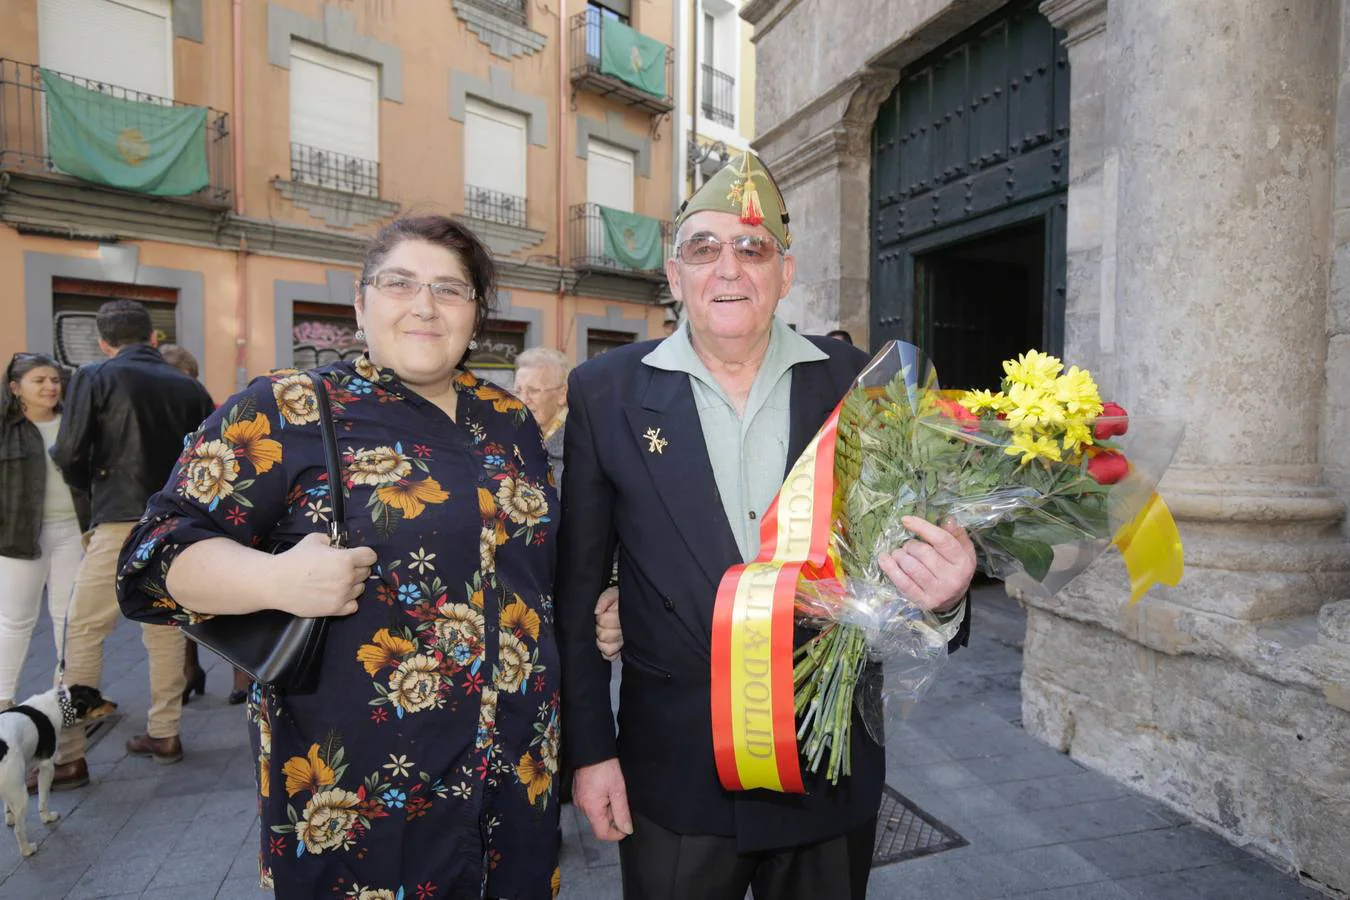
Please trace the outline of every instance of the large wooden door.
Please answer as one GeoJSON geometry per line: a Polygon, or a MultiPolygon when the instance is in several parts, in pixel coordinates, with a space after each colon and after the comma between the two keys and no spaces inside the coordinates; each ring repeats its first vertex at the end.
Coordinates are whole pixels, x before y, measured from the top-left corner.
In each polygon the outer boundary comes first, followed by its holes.
{"type": "Polygon", "coordinates": [[[1034,346],[1057,353],[1063,346],[1065,246],[1069,140],[1069,70],[1061,37],[1031,3],[1018,0],[905,70],[896,89],[880,108],[873,134],[871,337],[874,347],[892,338],[916,342],[933,356],[944,384],[957,387],[984,385],[1001,355],[1034,346]]]}

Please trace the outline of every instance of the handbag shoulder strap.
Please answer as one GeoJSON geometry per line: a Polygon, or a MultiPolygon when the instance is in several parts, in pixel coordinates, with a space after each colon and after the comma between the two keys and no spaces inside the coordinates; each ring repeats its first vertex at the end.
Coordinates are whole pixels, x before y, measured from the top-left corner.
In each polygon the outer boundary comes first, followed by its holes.
{"type": "Polygon", "coordinates": [[[345,510],[345,494],[336,437],[325,378],[318,370],[308,370],[314,388],[319,414],[325,461],[330,487],[331,513],[329,531],[331,546],[346,547],[348,541],[347,522],[345,510]]]}

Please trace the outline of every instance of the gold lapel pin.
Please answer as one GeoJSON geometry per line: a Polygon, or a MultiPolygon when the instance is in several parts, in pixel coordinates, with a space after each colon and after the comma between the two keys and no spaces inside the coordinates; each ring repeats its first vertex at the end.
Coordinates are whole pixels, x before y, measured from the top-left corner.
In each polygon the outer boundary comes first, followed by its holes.
{"type": "Polygon", "coordinates": [[[661,454],[668,443],[666,439],[661,437],[661,430],[658,426],[657,428],[648,428],[643,436],[648,442],[648,452],[651,453],[661,454]]]}

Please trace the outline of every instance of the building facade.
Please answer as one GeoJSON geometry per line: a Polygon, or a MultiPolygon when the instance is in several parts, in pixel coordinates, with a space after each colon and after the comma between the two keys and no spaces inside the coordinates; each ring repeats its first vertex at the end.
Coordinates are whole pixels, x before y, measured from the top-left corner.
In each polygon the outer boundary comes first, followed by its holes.
{"type": "Polygon", "coordinates": [[[1350,6],[1340,1],[1139,3],[1122,0],[856,0],[752,0],[741,12],[755,27],[757,74],[756,145],[779,178],[792,216],[799,276],[784,313],[812,332],[840,324],[877,345],[893,337],[928,348],[948,386],[987,386],[1007,353],[1038,346],[1094,371],[1105,393],[1137,414],[1183,416],[1188,432],[1161,488],[1182,529],[1188,558],[1185,579],[1130,607],[1120,561],[1107,558],[1053,599],[1029,596],[1023,680],[1024,726],[1065,752],[1191,814],[1239,843],[1262,850],[1312,882],[1350,892],[1350,548],[1345,512],[1350,491],[1350,96],[1350,6]]]}
{"type": "Polygon", "coordinates": [[[272,367],[311,365],[358,353],[352,306],[364,238],[400,213],[433,212],[459,217],[492,247],[501,274],[497,310],[470,365],[507,384],[514,355],[530,345],[557,346],[578,362],[622,343],[659,336],[668,300],[662,269],[677,197],[673,0],[572,0],[548,5],[505,0],[2,0],[0,39],[0,276],[5,279],[0,353],[48,350],[72,366],[97,358],[92,313],[109,296],[146,301],[163,338],[181,343],[200,357],[205,383],[218,400],[272,367]]]}
{"type": "Polygon", "coordinates": [[[688,197],[729,161],[734,154],[748,150],[754,134],[754,51],[751,39],[753,28],[739,15],[743,0],[696,0],[684,5],[675,40],[681,51],[679,59],[680,100],[683,158],[683,196],[688,197]]]}

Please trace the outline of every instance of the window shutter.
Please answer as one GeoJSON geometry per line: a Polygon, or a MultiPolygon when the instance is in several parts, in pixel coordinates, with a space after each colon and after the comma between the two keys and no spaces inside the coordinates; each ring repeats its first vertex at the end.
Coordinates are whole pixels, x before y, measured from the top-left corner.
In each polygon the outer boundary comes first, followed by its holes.
{"type": "Polygon", "coordinates": [[[589,0],[589,5],[600,7],[612,11],[627,20],[631,20],[631,0],[589,0]]]}
{"type": "Polygon", "coordinates": [[[378,88],[378,67],[369,63],[341,56],[310,45],[294,42],[291,46],[290,90],[290,140],[295,143],[364,160],[379,161],[378,88]]]}
{"type": "Polygon", "coordinates": [[[526,184],[527,122],[523,115],[470,98],[465,109],[465,185],[523,198],[527,194],[526,184]]]}
{"type": "Polygon", "coordinates": [[[169,0],[38,0],[39,60],[43,66],[75,77],[117,86],[136,92],[173,99],[171,29],[169,0]]]}
{"type": "Polygon", "coordinates": [[[587,195],[589,202],[626,212],[634,212],[635,155],[632,151],[591,138],[588,143],[587,195]]]}

